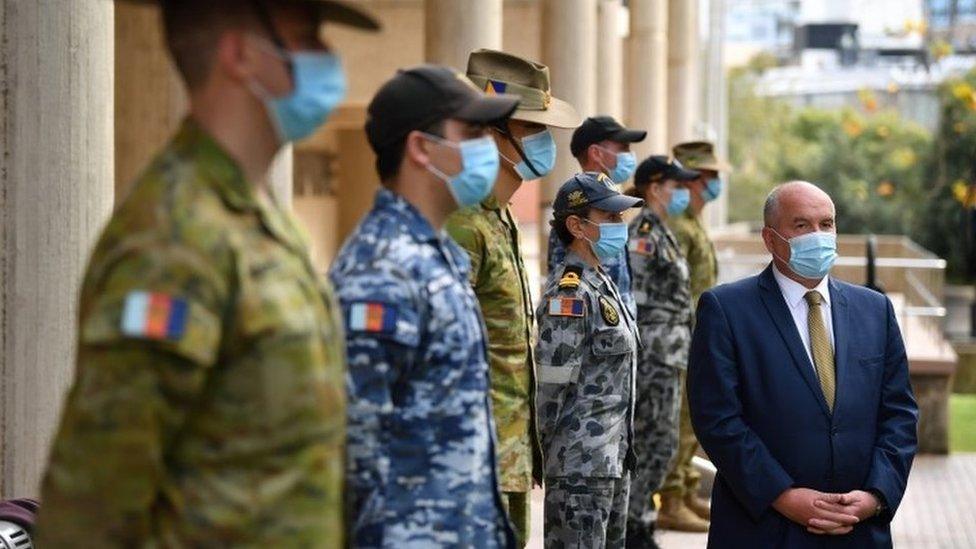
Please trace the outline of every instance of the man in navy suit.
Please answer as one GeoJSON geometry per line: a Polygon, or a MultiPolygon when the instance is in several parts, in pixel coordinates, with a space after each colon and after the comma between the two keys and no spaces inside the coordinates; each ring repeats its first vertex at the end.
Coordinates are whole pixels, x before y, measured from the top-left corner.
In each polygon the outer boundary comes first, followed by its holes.
{"type": "Polygon", "coordinates": [[[762,237],[774,261],[760,275],[709,290],[700,297],[690,355],[687,390],[695,433],[718,470],[713,492],[709,547],[782,547],[786,548],[891,547],[890,522],[902,498],[916,447],[917,406],[912,393],[904,345],[891,303],[882,294],[827,277],[836,256],[835,208],[828,194],[807,182],[789,182],[774,189],[766,200],[762,237]]]}

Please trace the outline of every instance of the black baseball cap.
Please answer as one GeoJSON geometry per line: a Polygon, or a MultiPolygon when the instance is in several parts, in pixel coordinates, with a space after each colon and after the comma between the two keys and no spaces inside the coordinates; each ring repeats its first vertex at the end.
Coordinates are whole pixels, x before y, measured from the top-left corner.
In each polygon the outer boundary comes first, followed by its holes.
{"type": "Polygon", "coordinates": [[[647,135],[647,131],[630,129],[624,127],[611,116],[594,116],[586,119],[573,133],[570,146],[572,155],[576,158],[591,145],[606,140],[622,143],[633,143],[643,141],[647,135]]]}
{"type": "Polygon", "coordinates": [[[553,206],[554,213],[558,215],[573,212],[586,207],[591,207],[614,213],[619,213],[627,209],[643,206],[644,200],[627,195],[619,192],[615,183],[605,174],[598,172],[583,172],[575,175],[561,186],[557,193],[553,206]]]}
{"type": "Polygon", "coordinates": [[[472,83],[464,74],[444,66],[426,64],[408,69],[402,69],[381,87],[368,106],[365,128],[368,140],[373,149],[378,152],[397,142],[411,131],[423,129],[439,121],[451,118],[474,123],[489,124],[509,118],[518,106],[518,97],[505,94],[487,96],[472,83]]]}
{"type": "Polygon", "coordinates": [[[664,181],[669,179],[677,181],[691,181],[699,178],[701,174],[697,171],[685,168],[678,160],[662,155],[655,155],[649,157],[639,164],[635,172],[634,179],[635,186],[643,186],[653,182],[657,182],[664,181]]]}

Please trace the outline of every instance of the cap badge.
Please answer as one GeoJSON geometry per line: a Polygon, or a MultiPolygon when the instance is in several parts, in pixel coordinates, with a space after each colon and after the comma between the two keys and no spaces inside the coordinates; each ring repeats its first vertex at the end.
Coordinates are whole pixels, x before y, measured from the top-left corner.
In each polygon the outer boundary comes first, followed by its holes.
{"type": "Polygon", "coordinates": [[[585,195],[581,190],[575,190],[570,193],[567,198],[570,207],[577,207],[585,205],[587,202],[585,195]]]}

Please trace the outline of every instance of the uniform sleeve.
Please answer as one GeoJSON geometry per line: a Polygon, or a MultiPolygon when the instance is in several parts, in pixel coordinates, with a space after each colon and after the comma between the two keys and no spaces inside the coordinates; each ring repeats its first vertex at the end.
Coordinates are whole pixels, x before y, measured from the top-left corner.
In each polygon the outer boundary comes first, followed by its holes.
{"type": "Polygon", "coordinates": [[[481,271],[486,253],[486,247],[484,234],[468,216],[462,215],[460,212],[448,218],[446,229],[448,233],[466,252],[471,262],[469,278],[473,287],[477,287],[481,278],[481,271]]]}
{"type": "Polygon", "coordinates": [[[347,413],[347,478],[346,501],[351,545],[356,546],[373,546],[379,543],[378,533],[383,519],[382,499],[390,465],[385,442],[386,432],[393,427],[393,397],[397,380],[417,362],[420,338],[419,297],[404,273],[371,271],[333,278],[345,325],[348,366],[347,383],[348,402],[347,413]]]}
{"type": "Polygon", "coordinates": [[[37,526],[37,545],[43,547],[75,546],[80,542],[87,546],[142,546],[151,534],[151,507],[158,503],[161,479],[165,477],[165,459],[199,398],[210,369],[216,359],[221,338],[221,319],[227,298],[226,279],[213,269],[213,261],[189,249],[169,244],[159,244],[126,254],[97,273],[91,273],[90,298],[83,298],[80,319],[78,356],[74,382],[63,410],[42,489],[42,504],[37,526]]]}
{"type": "Polygon", "coordinates": [[[537,411],[540,437],[545,447],[558,422],[568,387],[577,381],[584,356],[584,342],[589,329],[587,316],[589,305],[582,294],[560,293],[565,295],[544,296],[538,312],[538,336],[535,351],[538,378],[537,411]]]}

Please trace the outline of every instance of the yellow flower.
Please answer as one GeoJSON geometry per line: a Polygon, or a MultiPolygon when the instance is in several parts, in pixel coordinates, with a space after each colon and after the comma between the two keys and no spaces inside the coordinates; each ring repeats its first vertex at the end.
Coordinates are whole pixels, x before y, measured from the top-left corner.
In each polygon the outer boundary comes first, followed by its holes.
{"type": "Polygon", "coordinates": [[[887,138],[890,134],[890,129],[887,125],[882,125],[877,127],[876,132],[879,137],[883,138],[887,138]]]}
{"type": "Polygon", "coordinates": [[[894,184],[889,181],[883,181],[878,184],[876,190],[877,194],[882,197],[889,197],[893,195],[895,190],[894,184]]]}
{"type": "Polygon", "coordinates": [[[963,134],[966,130],[967,129],[966,124],[960,121],[961,122],[956,122],[953,126],[953,130],[958,134],[963,134]]]}
{"type": "Polygon", "coordinates": [[[955,98],[961,101],[967,101],[971,98],[974,91],[972,87],[969,83],[962,81],[952,85],[951,92],[955,98]]]}
{"type": "Polygon", "coordinates": [[[897,169],[902,170],[910,168],[916,164],[917,160],[917,155],[910,147],[901,147],[892,152],[891,157],[892,162],[897,169]]]}
{"type": "Polygon", "coordinates": [[[858,137],[862,133],[863,129],[862,125],[858,121],[854,119],[850,119],[843,121],[842,126],[843,131],[850,137],[858,137]]]}
{"type": "Polygon", "coordinates": [[[958,179],[953,183],[951,188],[954,198],[964,206],[967,207],[973,207],[976,202],[976,197],[972,191],[968,182],[962,179],[958,179]]]}

